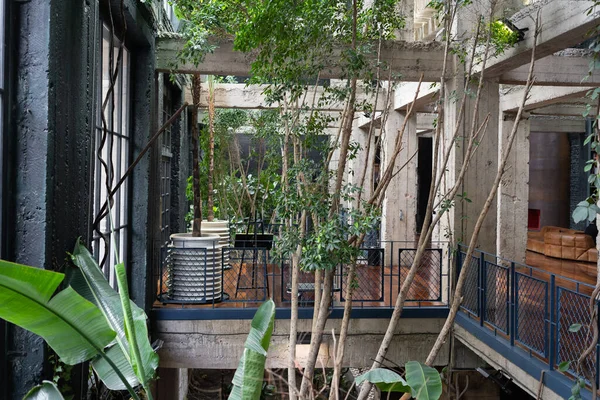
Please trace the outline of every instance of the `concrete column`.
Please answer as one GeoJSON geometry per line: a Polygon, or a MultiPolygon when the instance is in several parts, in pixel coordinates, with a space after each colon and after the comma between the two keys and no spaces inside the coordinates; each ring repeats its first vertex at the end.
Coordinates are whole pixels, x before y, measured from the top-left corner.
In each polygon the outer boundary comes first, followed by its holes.
{"type": "MultiPolygon", "coordinates": [[[[497,254],[508,259],[524,263],[526,254],[529,187],[529,142],[530,124],[528,118],[520,120],[517,133],[507,162],[506,168],[498,192],[497,217],[497,254]]],[[[515,122],[514,115],[504,114],[500,121],[499,142],[499,160],[505,152],[506,142],[515,122]]]]}
{"type": "MultiPolygon", "coordinates": [[[[417,150],[416,113],[408,119],[402,139],[402,149],[396,160],[394,174],[396,174],[388,186],[382,206],[381,237],[383,241],[403,241],[405,245],[412,246],[415,240],[416,230],[417,190],[417,156],[411,158],[417,150]]],[[[397,137],[406,118],[406,113],[392,111],[388,117],[385,128],[382,132],[381,142],[382,156],[382,175],[391,160],[397,137]]],[[[385,246],[387,263],[390,259],[389,252],[393,250],[389,244],[385,246]]],[[[393,247],[395,252],[403,244],[395,243],[393,247]]],[[[397,259],[397,254],[393,254],[393,260],[397,259]]]]}
{"type": "MultiPolygon", "coordinates": [[[[445,239],[450,232],[453,240],[466,243],[470,241],[474,226],[488,196],[497,171],[498,155],[499,87],[498,82],[486,81],[483,88],[475,119],[475,131],[483,122],[489,113],[490,116],[486,131],[480,133],[475,152],[471,159],[463,183],[457,193],[463,197],[457,197],[454,202],[454,206],[449,210],[448,218],[443,217],[437,235],[441,239],[445,239]]],[[[463,85],[462,78],[449,84],[446,89],[444,129],[444,139],[440,151],[440,159],[448,145],[453,147],[446,174],[445,181],[438,196],[450,190],[455,183],[462,165],[467,148],[468,139],[472,132],[472,123],[476,105],[475,96],[467,98],[464,115],[459,122],[459,111],[463,85]],[[450,141],[458,123],[458,136],[455,144],[450,141]],[[450,96],[454,91],[457,96],[450,96]]],[[[485,251],[494,252],[496,248],[496,215],[495,211],[496,206],[495,201],[485,220],[477,242],[477,247],[485,251]]],[[[476,93],[478,87],[471,87],[472,92],[476,93]]]]}
{"type": "MultiPolygon", "coordinates": [[[[373,162],[376,150],[375,139],[375,132],[372,133],[368,159],[367,156],[367,150],[369,138],[368,129],[359,129],[357,126],[353,131],[351,142],[358,146],[358,150],[355,157],[348,161],[348,182],[358,187],[361,187],[362,193],[361,200],[368,200],[373,192],[373,162]],[[361,185],[361,178],[364,172],[365,174],[364,184],[361,185]],[[366,174],[364,171],[366,167],[366,174]]],[[[355,200],[349,207],[357,207],[358,205],[355,200]]]]}
{"type": "Polygon", "coordinates": [[[156,382],[156,393],[155,393],[157,400],[183,400],[187,399],[189,385],[188,382],[188,369],[184,368],[159,368],[158,374],[159,378],[156,382]]]}

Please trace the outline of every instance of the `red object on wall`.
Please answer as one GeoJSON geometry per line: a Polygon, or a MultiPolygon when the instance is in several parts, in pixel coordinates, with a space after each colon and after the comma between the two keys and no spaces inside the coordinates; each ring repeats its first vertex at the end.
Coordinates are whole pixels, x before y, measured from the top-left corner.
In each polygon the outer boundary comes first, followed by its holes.
{"type": "Polygon", "coordinates": [[[541,217],[541,210],[537,209],[528,209],[528,229],[531,230],[539,230],[541,229],[540,225],[541,217]]]}

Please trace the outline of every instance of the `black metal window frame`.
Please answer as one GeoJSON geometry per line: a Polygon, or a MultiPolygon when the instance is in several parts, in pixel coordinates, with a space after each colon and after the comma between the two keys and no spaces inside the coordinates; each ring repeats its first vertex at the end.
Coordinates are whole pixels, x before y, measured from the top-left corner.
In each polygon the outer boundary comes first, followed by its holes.
{"type": "MultiPolygon", "coordinates": [[[[171,232],[170,224],[171,220],[171,194],[172,172],[172,159],[173,157],[171,140],[172,136],[172,124],[161,134],[161,144],[160,149],[161,153],[160,164],[160,214],[161,248],[165,249],[171,232]]],[[[162,116],[161,124],[165,124],[174,113],[174,104],[172,91],[167,82],[168,76],[166,73],[163,85],[163,96],[162,116]]]]}
{"type": "MultiPolygon", "coordinates": [[[[8,0],[0,0],[0,258],[5,259],[9,258],[7,251],[8,247],[8,238],[11,236],[7,234],[8,199],[7,197],[10,191],[7,187],[9,181],[7,168],[8,166],[8,139],[7,128],[10,124],[9,113],[8,114],[10,95],[8,75],[10,70],[9,65],[9,56],[6,56],[11,53],[11,47],[8,42],[7,38],[10,38],[10,4],[8,0]]],[[[9,348],[8,341],[8,326],[5,321],[0,319],[0,371],[6,371],[0,375],[0,398],[8,398],[8,371],[9,366],[7,353],[9,348]]]]}
{"type": "MultiPolygon", "coordinates": [[[[109,188],[113,188],[123,175],[130,163],[131,143],[130,129],[131,125],[131,65],[132,55],[125,45],[121,57],[118,57],[121,41],[105,23],[100,23],[98,35],[98,61],[96,65],[97,93],[96,123],[94,128],[93,193],[92,200],[93,220],[98,215],[108,197],[109,188]],[[111,75],[118,69],[114,83],[114,89],[109,93],[111,82],[111,75]],[[108,95],[108,101],[104,110],[104,122],[102,118],[103,104],[108,95]]],[[[130,224],[129,189],[127,179],[113,197],[110,213],[100,220],[99,229],[92,232],[92,245],[93,251],[111,285],[116,287],[115,264],[127,261],[130,224]]]]}

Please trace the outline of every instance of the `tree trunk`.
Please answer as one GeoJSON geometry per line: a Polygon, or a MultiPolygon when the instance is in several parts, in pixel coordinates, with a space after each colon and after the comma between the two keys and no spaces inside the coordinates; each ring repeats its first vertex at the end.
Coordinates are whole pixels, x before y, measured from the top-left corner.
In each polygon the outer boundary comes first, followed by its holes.
{"type": "Polygon", "coordinates": [[[214,175],[214,159],[215,125],[214,127],[215,119],[215,103],[214,80],[214,76],[208,76],[208,111],[209,127],[208,150],[208,172],[207,181],[208,185],[207,190],[207,221],[212,222],[214,219],[214,189],[213,185],[214,175]]]}
{"type": "Polygon", "coordinates": [[[192,116],[192,152],[193,174],[193,202],[194,210],[193,229],[192,236],[197,237],[201,236],[202,208],[199,163],[199,142],[198,119],[198,109],[200,101],[201,82],[200,75],[197,74],[192,76],[192,95],[193,99],[192,116]]]}

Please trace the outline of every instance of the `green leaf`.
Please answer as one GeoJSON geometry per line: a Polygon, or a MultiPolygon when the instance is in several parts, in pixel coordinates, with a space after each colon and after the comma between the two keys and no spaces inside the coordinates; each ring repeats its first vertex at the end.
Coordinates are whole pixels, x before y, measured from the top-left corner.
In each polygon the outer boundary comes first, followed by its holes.
{"type": "Polygon", "coordinates": [[[363,382],[368,381],[376,385],[382,392],[410,392],[411,388],[401,376],[393,371],[382,368],[375,368],[357,377],[355,380],[357,386],[363,382]]]}
{"type": "MultiPolygon", "coordinates": [[[[111,390],[127,390],[126,386],[111,365],[107,362],[105,358],[98,357],[91,362],[94,370],[105,385],[111,390]]],[[[105,352],[107,357],[111,360],[127,381],[132,387],[137,386],[139,382],[130,362],[123,352],[120,346],[114,345],[105,352]]]]}
{"type": "Polygon", "coordinates": [[[405,364],[406,374],[406,381],[412,390],[411,395],[418,400],[435,400],[439,399],[442,393],[442,384],[439,372],[435,369],[415,361],[410,361],[405,364]]]}
{"type": "MultiPolygon", "coordinates": [[[[124,368],[120,369],[126,377],[129,383],[133,386],[137,385],[139,381],[146,383],[152,379],[158,366],[158,356],[152,348],[148,338],[147,319],[144,311],[126,296],[132,316],[134,329],[134,335],[133,339],[139,348],[144,373],[144,377],[131,374],[135,361],[131,355],[130,340],[127,336],[125,328],[125,315],[123,309],[123,304],[120,296],[107,282],[95,259],[79,241],[75,247],[72,257],[74,264],[79,267],[86,282],[82,289],[79,284],[75,288],[83,295],[92,297],[91,301],[99,307],[109,324],[117,334],[117,341],[121,351],[111,349],[106,353],[111,355],[111,359],[122,364],[124,368]],[[127,361],[128,366],[121,363],[127,361]]],[[[102,380],[113,390],[125,390],[124,384],[115,378],[114,374],[104,359],[96,359],[92,365],[102,380]]]]}
{"type": "Polygon", "coordinates": [[[270,299],[261,305],[257,311],[251,323],[251,329],[245,344],[245,348],[232,382],[233,386],[232,390],[229,396],[229,400],[259,400],[261,394],[264,377],[264,372],[266,357],[270,342],[273,330],[275,313],[275,303],[270,299]]]}
{"type": "Polygon", "coordinates": [[[570,361],[563,361],[565,362],[561,362],[558,366],[558,370],[561,372],[566,372],[570,367],[570,361]]]}
{"type": "Polygon", "coordinates": [[[51,298],[64,278],[62,274],[0,260],[0,317],[12,323],[41,336],[58,355],[64,363],[71,365],[86,361],[98,354],[114,339],[115,333],[106,322],[98,308],[75,292],[70,286],[51,298]]]}
{"type": "Polygon", "coordinates": [[[29,391],[22,400],[64,400],[64,398],[58,389],[54,382],[47,381],[43,381],[41,385],[36,386],[29,391]]]}
{"type": "Polygon", "coordinates": [[[574,323],[569,327],[569,331],[575,333],[579,331],[582,327],[582,324],[578,323],[574,323]]]}
{"type": "Polygon", "coordinates": [[[577,206],[573,212],[573,219],[575,223],[577,223],[585,220],[588,218],[589,214],[588,209],[589,211],[589,207],[577,206]]]}

